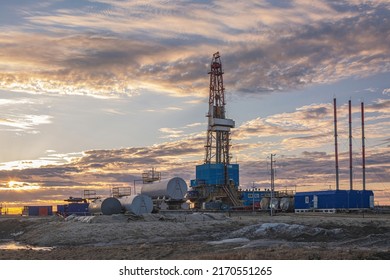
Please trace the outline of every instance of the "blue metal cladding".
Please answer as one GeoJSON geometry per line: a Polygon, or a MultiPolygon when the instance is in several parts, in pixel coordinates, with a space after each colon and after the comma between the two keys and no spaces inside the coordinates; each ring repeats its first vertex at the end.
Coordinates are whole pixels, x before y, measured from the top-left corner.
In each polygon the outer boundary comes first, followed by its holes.
{"type": "Polygon", "coordinates": [[[57,212],[64,215],[65,214],[66,216],[74,214],[72,215],[75,215],[84,216],[89,214],[88,209],[88,203],[68,203],[70,204],[62,205],[57,205],[57,212]]]}
{"type": "Polygon", "coordinates": [[[27,206],[28,208],[28,215],[31,216],[50,216],[53,214],[52,210],[52,206],[27,206]]]}
{"type": "Polygon", "coordinates": [[[28,215],[31,216],[38,216],[39,214],[39,206],[28,206],[28,215]]]}
{"type": "Polygon", "coordinates": [[[72,214],[79,215],[86,215],[88,212],[88,203],[70,203],[67,208],[67,212],[70,216],[72,214]]]}
{"type": "Polygon", "coordinates": [[[57,212],[61,213],[65,213],[65,209],[66,205],[57,205],[57,212]]]}
{"type": "Polygon", "coordinates": [[[239,199],[243,200],[243,205],[246,206],[252,206],[253,204],[258,205],[260,202],[265,193],[268,193],[265,191],[256,191],[246,190],[248,191],[243,191],[239,194],[241,194],[241,198],[239,199]]]}
{"type": "MultiPolygon", "coordinates": [[[[201,165],[196,165],[196,182],[191,182],[191,186],[192,184],[199,185],[201,181],[207,185],[220,185],[224,184],[225,177],[224,176],[224,164],[205,164],[201,165]]],[[[227,167],[228,176],[229,180],[233,181],[235,186],[238,187],[239,183],[239,164],[229,164],[227,167]]]]}
{"type": "Polygon", "coordinates": [[[374,195],[373,191],[351,190],[340,190],[336,191],[324,191],[306,192],[302,192],[296,193],[295,198],[295,204],[294,202],[295,209],[350,209],[369,208],[373,207],[372,203],[374,195]]]}

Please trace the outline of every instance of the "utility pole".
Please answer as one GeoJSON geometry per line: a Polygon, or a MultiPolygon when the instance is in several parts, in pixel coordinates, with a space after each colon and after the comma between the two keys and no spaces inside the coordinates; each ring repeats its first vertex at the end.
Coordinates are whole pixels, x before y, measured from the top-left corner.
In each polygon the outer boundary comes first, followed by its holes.
{"type": "Polygon", "coordinates": [[[274,193],[274,183],[275,177],[274,164],[276,161],[275,162],[274,157],[277,155],[275,154],[271,154],[271,191],[270,208],[270,215],[273,216],[272,201],[273,201],[274,193]]]}
{"type": "Polygon", "coordinates": [[[252,205],[253,203],[252,208],[253,214],[255,212],[255,208],[254,197],[254,193],[255,185],[253,181],[252,190],[252,205]]]}

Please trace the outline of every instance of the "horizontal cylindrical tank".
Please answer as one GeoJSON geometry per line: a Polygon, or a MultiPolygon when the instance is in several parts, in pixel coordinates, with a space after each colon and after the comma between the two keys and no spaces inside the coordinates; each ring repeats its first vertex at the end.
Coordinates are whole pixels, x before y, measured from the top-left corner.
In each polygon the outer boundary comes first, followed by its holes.
{"type": "Polygon", "coordinates": [[[168,199],[177,200],[182,200],[187,192],[187,184],[181,177],[175,177],[171,179],[142,185],[141,194],[147,195],[154,199],[160,197],[160,198],[164,197],[168,199]]]}
{"type": "Polygon", "coordinates": [[[117,214],[121,213],[122,209],[121,203],[120,203],[118,199],[113,197],[109,197],[107,198],[102,198],[96,199],[91,202],[90,203],[88,207],[88,211],[93,214],[97,214],[110,215],[117,214]]]}
{"type": "Polygon", "coordinates": [[[272,208],[274,210],[278,210],[279,208],[280,199],[275,197],[273,197],[270,201],[270,208],[272,208]]]}
{"type": "Polygon", "coordinates": [[[141,194],[137,194],[139,195],[124,196],[119,198],[119,200],[123,208],[128,212],[132,213],[136,215],[140,215],[144,214],[151,213],[153,209],[153,204],[152,199],[148,196],[141,194]]]}
{"type": "Polygon", "coordinates": [[[294,208],[294,199],[291,197],[282,197],[280,200],[280,209],[283,211],[292,211],[294,208]]]}
{"type": "Polygon", "coordinates": [[[266,197],[263,197],[260,202],[260,208],[263,210],[267,210],[269,207],[270,198],[266,197]]]}

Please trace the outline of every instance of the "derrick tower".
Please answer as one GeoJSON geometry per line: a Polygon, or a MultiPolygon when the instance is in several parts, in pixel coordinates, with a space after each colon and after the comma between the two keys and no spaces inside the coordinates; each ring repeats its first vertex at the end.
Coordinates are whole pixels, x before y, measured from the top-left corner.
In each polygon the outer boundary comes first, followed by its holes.
{"type": "Polygon", "coordinates": [[[188,192],[187,197],[195,204],[195,208],[203,207],[204,202],[206,209],[220,209],[232,206],[238,206],[242,204],[239,198],[238,188],[239,184],[239,164],[230,164],[230,129],[235,127],[235,122],[231,119],[226,118],[225,104],[225,89],[223,83],[223,73],[221,59],[219,52],[213,53],[210,69],[209,97],[207,119],[208,117],[207,138],[205,148],[205,156],[204,163],[196,166],[196,179],[191,181],[191,191],[188,192]]]}
{"type": "Polygon", "coordinates": [[[225,165],[230,163],[230,152],[229,154],[230,146],[230,128],[234,128],[235,124],[233,120],[226,118],[225,113],[225,98],[223,80],[223,73],[221,60],[219,52],[214,53],[211,62],[209,76],[210,74],[209,95],[209,110],[207,115],[208,119],[207,140],[205,147],[206,151],[204,164],[209,164],[214,163],[219,164],[221,163],[225,165]]]}

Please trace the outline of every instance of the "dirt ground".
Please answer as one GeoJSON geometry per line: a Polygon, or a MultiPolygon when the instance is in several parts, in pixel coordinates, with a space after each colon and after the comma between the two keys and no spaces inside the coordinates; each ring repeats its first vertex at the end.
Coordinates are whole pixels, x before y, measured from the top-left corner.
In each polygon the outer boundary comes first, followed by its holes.
{"type": "Polygon", "coordinates": [[[11,259],[78,260],[84,259],[91,260],[108,259],[112,260],[131,259],[149,260],[154,259],[275,259],[305,259],[348,259],[352,260],[363,259],[390,259],[390,215],[368,214],[327,214],[304,213],[300,214],[278,214],[272,217],[265,213],[202,213],[176,213],[150,214],[139,217],[123,215],[84,217],[69,217],[65,219],[60,217],[24,217],[0,216],[0,259],[11,259]],[[13,245],[20,249],[10,249],[13,245]]]}

